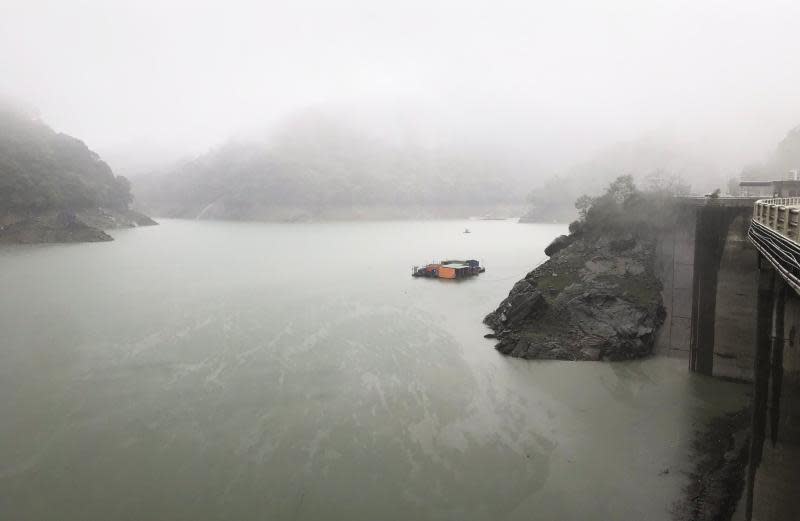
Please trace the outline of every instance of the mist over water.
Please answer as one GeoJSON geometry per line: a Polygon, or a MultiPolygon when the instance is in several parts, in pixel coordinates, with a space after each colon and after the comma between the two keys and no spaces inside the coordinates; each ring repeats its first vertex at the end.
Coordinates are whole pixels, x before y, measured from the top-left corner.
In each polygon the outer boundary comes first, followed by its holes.
{"type": "Polygon", "coordinates": [[[796,30],[800,7],[792,1],[673,2],[609,1],[601,3],[585,0],[488,3],[455,1],[368,2],[360,0],[332,3],[316,0],[282,2],[157,0],[60,2],[45,0],[7,0],[0,9],[0,93],[30,103],[55,129],[79,137],[108,160],[117,173],[128,175],[162,169],[177,160],[193,158],[236,137],[264,137],[295,113],[319,106],[396,144],[412,140],[427,145],[492,146],[518,161],[535,163],[526,192],[548,177],[590,157],[609,145],[655,135],[671,146],[697,148],[704,161],[734,176],[746,163],[763,160],[786,132],[800,122],[800,104],[795,93],[800,71],[785,61],[800,51],[796,30]]]}
{"type": "Polygon", "coordinates": [[[740,408],[746,401],[739,386],[687,373],[683,360],[656,358],[627,363],[534,362],[502,357],[485,338],[481,319],[529,269],[543,259],[542,249],[564,225],[523,225],[510,221],[460,221],[296,224],[165,221],[156,227],[114,232],[111,244],[0,247],[0,347],[0,519],[341,519],[569,519],[664,520],[687,478],[689,444],[694,427],[715,413],[740,408]],[[410,267],[434,257],[476,256],[488,271],[464,282],[411,278],[410,267]]]}
{"type": "Polygon", "coordinates": [[[0,22],[0,520],[495,520],[667,520],[680,497],[704,509],[717,484],[686,493],[693,433],[710,419],[747,406],[746,387],[689,373],[687,362],[658,354],[632,362],[547,362],[507,357],[496,351],[481,320],[495,308],[498,348],[514,356],[620,360],[647,354],[663,318],[658,273],[649,271],[665,236],[677,245],[685,231],[666,232],[677,196],[739,196],[740,179],[768,182],[800,172],[800,69],[792,61],[800,52],[800,1],[515,0],[499,3],[464,0],[343,1],[159,0],[1,0],[0,22]],[[412,266],[458,258],[480,260],[487,272],[459,281],[411,278],[412,266]],[[546,259],[543,248],[570,229],[575,233],[552,244],[563,249],[527,283],[514,284],[546,259]]]}

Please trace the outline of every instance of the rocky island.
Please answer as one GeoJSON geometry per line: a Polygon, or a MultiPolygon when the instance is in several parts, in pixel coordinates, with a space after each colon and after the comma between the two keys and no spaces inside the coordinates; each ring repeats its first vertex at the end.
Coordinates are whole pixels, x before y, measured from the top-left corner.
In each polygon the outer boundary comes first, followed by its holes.
{"type": "Polygon", "coordinates": [[[81,141],[73,137],[56,132],[38,119],[32,111],[27,111],[0,100],[0,243],[83,242],[93,242],[114,240],[103,230],[156,224],[152,219],[129,208],[132,199],[129,182],[123,176],[115,176],[108,165],[81,141]]]}
{"type": "Polygon", "coordinates": [[[486,336],[498,339],[497,350],[510,356],[533,359],[590,360],[622,360],[642,357],[651,353],[657,329],[664,320],[660,283],[654,271],[655,247],[659,224],[671,206],[668,196],[639,192],[628,175],[617,179],[602,197],[582,199],[578,204],[582,217],[570,226],[570,233],[553,241],[545,251],[550,258],[515,284],[508,297],[483,320],[495,332],[486,336]]]}

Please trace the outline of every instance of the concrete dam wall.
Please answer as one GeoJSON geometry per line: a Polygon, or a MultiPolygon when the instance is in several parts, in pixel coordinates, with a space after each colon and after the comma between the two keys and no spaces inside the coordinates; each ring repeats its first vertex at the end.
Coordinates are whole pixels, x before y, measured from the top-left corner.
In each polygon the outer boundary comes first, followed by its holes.
{"type": "MultiPolygon", "coordinates": [[[[800,296],[798,286],[787,283],[785,276],[774,264],[779,256],[794,266],[800,261],[800,244],[788,245],[791,250],[765,256],[763,247],[778,248],[774,238],[767,237],[765,245],[747,235],[753,223],[753,201],[744,199],[698,200],[682,200],[671,227],[660,237],[656,269],[662,280],[666,319],[656,340],[656,351],[666,355],[686,358],[690,369],[706,375],[752,381],[751,434],[743,519],[769,521],[800,519],[800,503],[795,499],[800,487],[800,296]]],[[[784,221],[777,218],[774,223],[788,230],[790,213],[781,205],[784,221]]],[[[800,229],[800,212],[796,212],[794,224],[800,229]]]]}
{"type": "Polygon", "coordinates": [[[680,202],[673,226],[659,238],[656,270],[663,283],[662,297],[666,310],[666,318],[656,340],[656,351],[669,356],[688,358],[691,369],[704,374],[746,380],[753,378],[753,344],[755,340],[755,304],[757,292],[757,251],[747,239],[747,232],[752,212],[752,200],[700,201],[689,199],[680,202]]]}

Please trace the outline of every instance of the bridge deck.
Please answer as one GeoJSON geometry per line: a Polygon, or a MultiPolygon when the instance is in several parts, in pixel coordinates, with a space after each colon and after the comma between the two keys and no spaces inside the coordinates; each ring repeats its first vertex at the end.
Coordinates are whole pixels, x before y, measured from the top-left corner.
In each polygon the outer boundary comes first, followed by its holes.
{"type": "Polygon", "coordinates": [[[751,241],[764,257],[799,295],[800,293],[800,241],[800,197],[787,198],[763,199],[755,202],[752,222],[748,235],[751,241]]]}

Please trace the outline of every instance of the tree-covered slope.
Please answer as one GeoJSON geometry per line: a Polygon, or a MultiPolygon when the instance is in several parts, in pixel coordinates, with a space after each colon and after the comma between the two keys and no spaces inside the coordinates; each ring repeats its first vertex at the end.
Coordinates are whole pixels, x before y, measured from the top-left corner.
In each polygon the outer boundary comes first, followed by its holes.
{"type": "Polygon", "coordinates": [[[0,100],[0,242],[76,242],[112,240],[102,229],[156,224],[147,217],[129,209],[132,199],[130,185],[126,178],[114,175],[109,166],[80,140],[54,131],[30,112],[0,100]]]}
{"type": "Polygon", "coordinates": [[[95,207],[105,207],[115,209],[126,209],[131,200],[129,182],[124,178],[115,176],[107,165],[81,141],[65,134],[57,133],[36,118],[17,109],[0,104],[0,214],[27,214],[53,210],[77,210],[95,207]]]}

